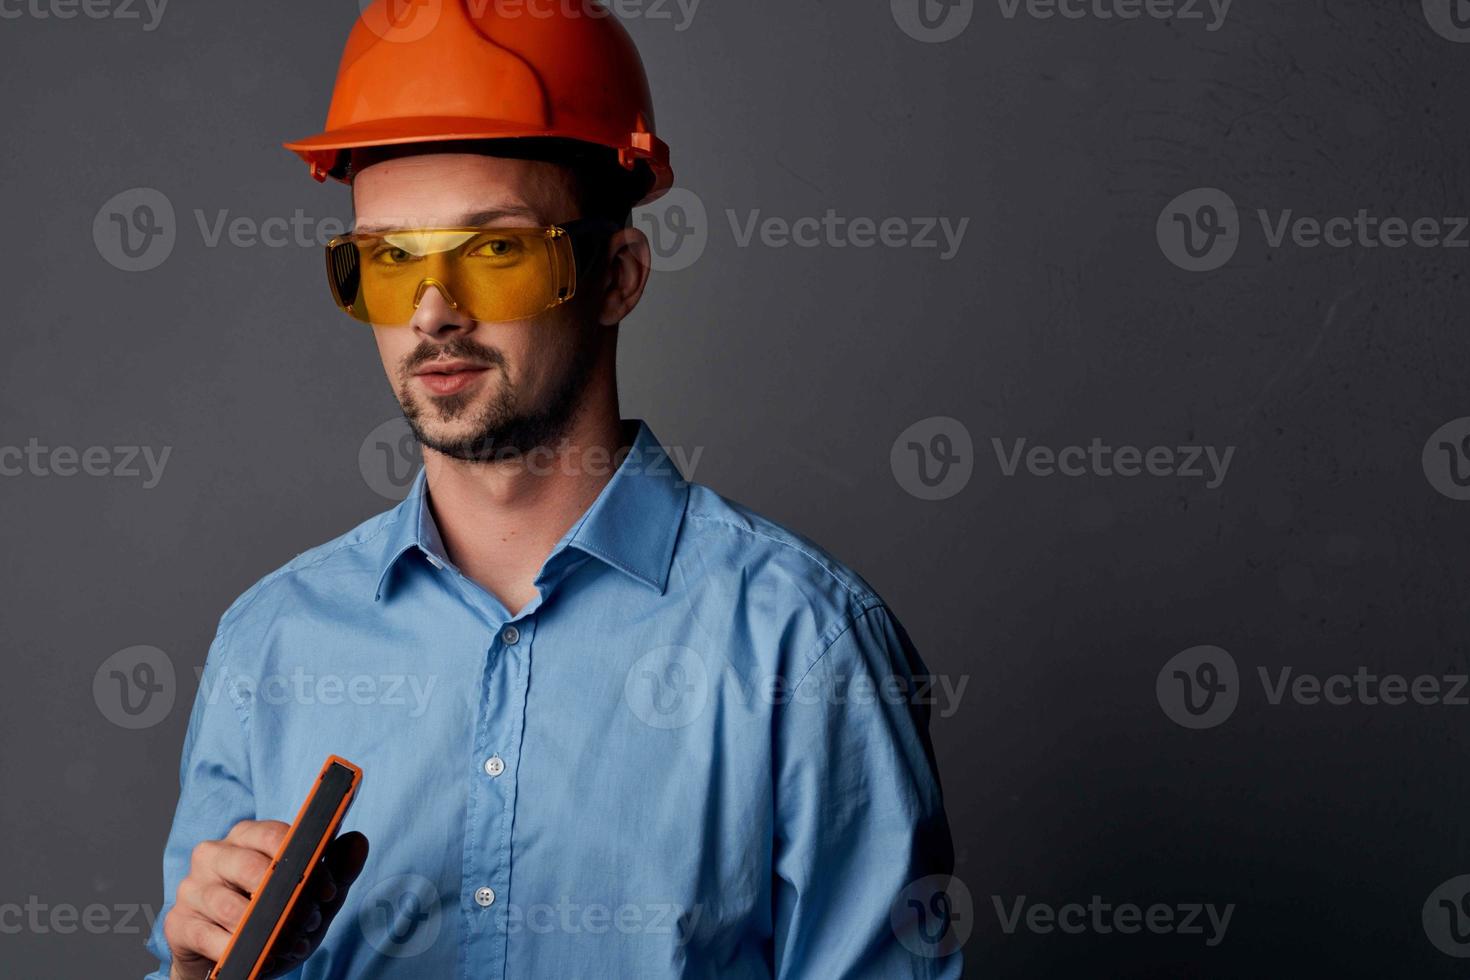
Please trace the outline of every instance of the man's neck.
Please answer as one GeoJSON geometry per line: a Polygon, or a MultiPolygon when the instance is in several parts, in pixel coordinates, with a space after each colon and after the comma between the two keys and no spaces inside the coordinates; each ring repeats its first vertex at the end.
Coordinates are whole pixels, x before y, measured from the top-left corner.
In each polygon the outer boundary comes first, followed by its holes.
{"type": "Polygon", "coordinates": [[[432,512],[449,557],[464,574],[498,598],[514,616],[536,596],[535,577],[557,543],[598,497],[611,478],[621,451],[634,436],[623,428],[615,401],[610,410],[580,412],[560,441],[519,459],[489,464],[456,460],[425,449],[425,462],[432,512]]]}

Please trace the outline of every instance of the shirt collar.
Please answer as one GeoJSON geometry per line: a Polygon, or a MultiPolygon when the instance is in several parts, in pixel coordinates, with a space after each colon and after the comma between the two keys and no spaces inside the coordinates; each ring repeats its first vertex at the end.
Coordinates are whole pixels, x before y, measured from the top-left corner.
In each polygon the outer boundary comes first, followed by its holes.
{"type": "MultiPolygon", "coordinates": [[[[666,586],[673,553],[690,486],[646,424],[639,421],[637,435],[626,457],[586,513],[574,524],[548,558],[547,566],[566,549],[575,548],[662,593],[666,586]]],[[[426,471],[421,467],[405,500],[390,513],[381,554],[380,572],[376,584],[375,600],[391,595],[390,574],[406,555],[416,551],[438,568],[451,564],[430,510],[426,471]]]]}

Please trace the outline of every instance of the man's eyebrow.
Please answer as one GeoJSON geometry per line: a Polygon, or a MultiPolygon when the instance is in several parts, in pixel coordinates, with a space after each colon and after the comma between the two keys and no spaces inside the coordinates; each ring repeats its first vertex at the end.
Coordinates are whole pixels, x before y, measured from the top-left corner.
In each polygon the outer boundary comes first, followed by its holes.
{"type": "MultiPolygon", "coordinates": [[[[453,227],[480,227],[505,218],[529,219],[531,223],[539,225],[541,221],[534,211],[525,206],[507,206],[483,210],[462,215],[459,220],[453,223],[453,227]]],[[[355,232],[369,234],[409,227],[402,223],[390,222],[386,223],[359,223],[355,225],[355,232]]]]}
{"type": "Polygon", "coordinates": [[[472,214],[465,215],[463,221],[464,227],[475,227],[508,217],[529,219],[539,224],[540,220],[534,211],[528,207],[522,206],[510,206],[477,212],[472,214]]]}

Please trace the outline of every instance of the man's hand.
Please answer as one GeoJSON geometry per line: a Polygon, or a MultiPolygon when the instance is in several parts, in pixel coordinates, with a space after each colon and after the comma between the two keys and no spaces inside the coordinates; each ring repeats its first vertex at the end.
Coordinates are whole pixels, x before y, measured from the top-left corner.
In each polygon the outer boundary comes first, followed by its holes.
{"type": "MultiPolygon", "coordinates": [[[[222,841],[203,841],[193,850],[190,872],[179,884],[175,904],[164,921],[164,935],[173,954],[172,980],[203,980],[222,956],[253,895],[263,881],[272,860],[289,832],[289,825],[279,821],[246,821],[237,824],[222,841]]],[[[320,863],[313,870],[292,913],[268,955],[262,977],[278,977],[297,967],[315,951],[367,859],[368,843],[366,836],[353,831],[330,842],[320,863]]]]}

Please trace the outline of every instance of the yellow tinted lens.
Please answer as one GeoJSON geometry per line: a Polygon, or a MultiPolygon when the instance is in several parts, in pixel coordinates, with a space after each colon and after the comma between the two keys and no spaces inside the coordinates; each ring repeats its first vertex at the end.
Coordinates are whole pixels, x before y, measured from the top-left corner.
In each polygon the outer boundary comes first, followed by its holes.
{"type": "Polygon", "coordinates": [[[328,268],[334,294],[343,309],[360,321],[382,325],[408,324],[427,288],[436,285],[459,311],[478,321],[497,322],[521,319],[535,315],[570,298],[575,288],[574,263],[566,234],[558,229],[416,229],[348,237],[329,246],[328,268]]]}

